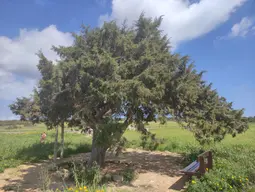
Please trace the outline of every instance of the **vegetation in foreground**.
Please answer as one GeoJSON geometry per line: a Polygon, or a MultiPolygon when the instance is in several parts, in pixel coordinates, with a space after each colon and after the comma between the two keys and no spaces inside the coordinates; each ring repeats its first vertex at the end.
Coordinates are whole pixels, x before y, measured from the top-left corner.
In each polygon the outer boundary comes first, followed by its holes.
{"type": "MultiPolygon", "coordinates": [[[[189,163],[200,153],[204,150],[210,149],[213,150],[214,169],[206,174],[201,180],[194,178],[193,179],[188,186],[187,191],[240,191],[255,184],[255,165],[254,161],[255,157],[255,145],[254,141],[255,135],[255,124],[250,124],[250,129],[246,132],[234,138],[228,137],[220,143],[202,148],[191,133],[186,130],[180,128],[177,123],[169,122],[165,125],[161,125],[157,123],[152,123],[148,125],[148,127],[152,133],[156,133],[157,137],[163,139],[161,144],[158,144],[155,148],[152,140],[146,140],[145,146],[140,139],[141,134],[135,131],[126,131],[124,135],[128,140],[127,147],[143,147],[146,149],[151,150],[152,145],[154,150],[156,150],[177,152],[183,154],[186,160],[183,166],[187,165],[189,163]]],[[[24,128],[22,133],[10,134],[2,133],[0,136],[2,146],[0,149],[0,167],[1,171],[9,167],[14,167],[25,162],[33,162],[51,158],[53,154],[53,149],[54,131],[49,131],[46,143],[41,145],[39,142],[40,133],[46,128],[40,125],[36,128],[24,128]],[[32,130],[35,132],[29,132],[28,129],[32,130]]],[[[91,138],[85,136],[80,134],[65,133],[66,140],[65,151],[66,156],[77,153],[86,152],[91,151],[91,138]]],[[[85,184],[81,184],[77,187],[81,188],[85,186],[85,184]]],[[[11,131],[15,133],[15,129],[11,131]]]]}

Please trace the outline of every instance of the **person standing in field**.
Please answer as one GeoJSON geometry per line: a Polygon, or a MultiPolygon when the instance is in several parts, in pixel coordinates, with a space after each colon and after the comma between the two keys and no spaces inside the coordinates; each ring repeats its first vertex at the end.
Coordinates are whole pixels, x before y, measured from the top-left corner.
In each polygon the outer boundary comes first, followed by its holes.
{"type": "Polygon", "coordinates": [[[44,131],[41,135],[41,137],[40,142],[43,143],[44,143],[45,140],[47,135],[46,134],[44,131]]]}

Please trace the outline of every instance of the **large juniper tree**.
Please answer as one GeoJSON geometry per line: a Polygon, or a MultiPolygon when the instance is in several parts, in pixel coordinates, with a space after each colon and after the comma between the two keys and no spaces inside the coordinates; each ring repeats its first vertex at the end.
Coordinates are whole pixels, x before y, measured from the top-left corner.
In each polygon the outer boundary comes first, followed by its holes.
{"type": "Polygon", "coordinates": [[[131,123],[136,123],[138,130],[144,131],[144,123],[158,119],[164,122],[167,116],[171,115],[175,118],[185,127],[194,133],[197,139],[202,143],[222,140],[226,134],[236,134],[244,131],[248,128],[247,123],[242,117],[243,111],[233,109],[232,104],[227,102],[225,98],[219,96],[216,91],[211,89],[211,85],[207,85],[202,79],[203,72],[199,73],[194,68],[188,57],[171,53],[169,39],[159,30],[162,18],[150,19],[141,15],[133,27],[129,28],[124,25],[120,28],[114,21],[104,23],[103,27],[91,29],[83,26],[80,34],[74,35],[75,40],[73,45],[69,47],[53,47],[61,58],[59,62],[53,67],[46,58],[41,55],[41,60],[38,67],[42,74],[41,89],[41,108],[47,116],[59,121],[71,117],[73,121],[84,122],[93,129],[92,153],[90,162],[96,161],[99,165],[103,165],[106,151],[111,145],[119,140],[127,127],[131,123]],[[60,78],[53,80],[53,70],[49,70],[45,75],[41,64],[44,61],[48,63],[44,68],[54,68],[60,78]],[[119,122],[115,120],[120,116],[124,116],[126,120],[119,122]],[[54,83],[55,88],[51,87],[54,83]]]}

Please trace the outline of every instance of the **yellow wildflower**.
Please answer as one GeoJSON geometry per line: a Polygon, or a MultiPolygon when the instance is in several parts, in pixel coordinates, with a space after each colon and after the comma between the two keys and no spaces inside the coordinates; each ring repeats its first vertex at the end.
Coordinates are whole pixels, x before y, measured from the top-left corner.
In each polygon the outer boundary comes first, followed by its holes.
{"type": "Polygon", "coordinates": [[[87,189],[86,185],[85,187],[84,185],[84,189],[87,189]]]}
{"type": "Polygon", "coordinates": [[[210,169],[206,168],[206,172],[207,171],[210,169]]]}
{"type": "Polygon", "coordinates": [[[79,189],[80,190],[82,190],[81,186],[79,189]]]}
{"type": "Polygon", "coordinates": [[[246,177],[246,181],[249,181],[248,177],[247,179],[246,177]]]}
{"type": "Polygon", "coordinates": [[[197,182],[194,180],[192,180],[192,184],[195,184],[197,182]]]}

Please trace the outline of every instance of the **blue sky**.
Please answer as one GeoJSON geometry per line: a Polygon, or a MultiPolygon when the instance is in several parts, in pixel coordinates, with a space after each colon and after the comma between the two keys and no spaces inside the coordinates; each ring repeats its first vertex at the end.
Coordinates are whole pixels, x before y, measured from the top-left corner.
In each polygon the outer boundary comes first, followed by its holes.
{"type": "Polygon", "coordinates": [[[53,45],[71,45],[73,40],[70,32],[77,32],[82,23],[93,27],[100,26],[102,22],[114,19],[119,23],[128,18],[128,24],[132,24],[143,10],[147,16],[154,17],[164,15],[162,29],[171,39],[174,52],[190,55],[198,70],[206,70],[207,72],[204,77],[207,81],[213,83],[213,88],[217,89],[221,96],[225,96],[229,101],[233,101],[235,108],[245,108],[245,116],[255,116],[255,79],[253,75],[255,71],[255,0],[233,0],[229,1],[215,0],[189,0],[84,0],[28,0],[24,1],[16,0],[2,0],[0,8],[0,104],[0,119],[10,119],[17,118],[10,111],[8,106],[16,97],[29,96],[39,77],[36,67],[38,61],[35,53],[41,49],[49,59],[56,60],[57,56],[49,49],[53,45]]]}

